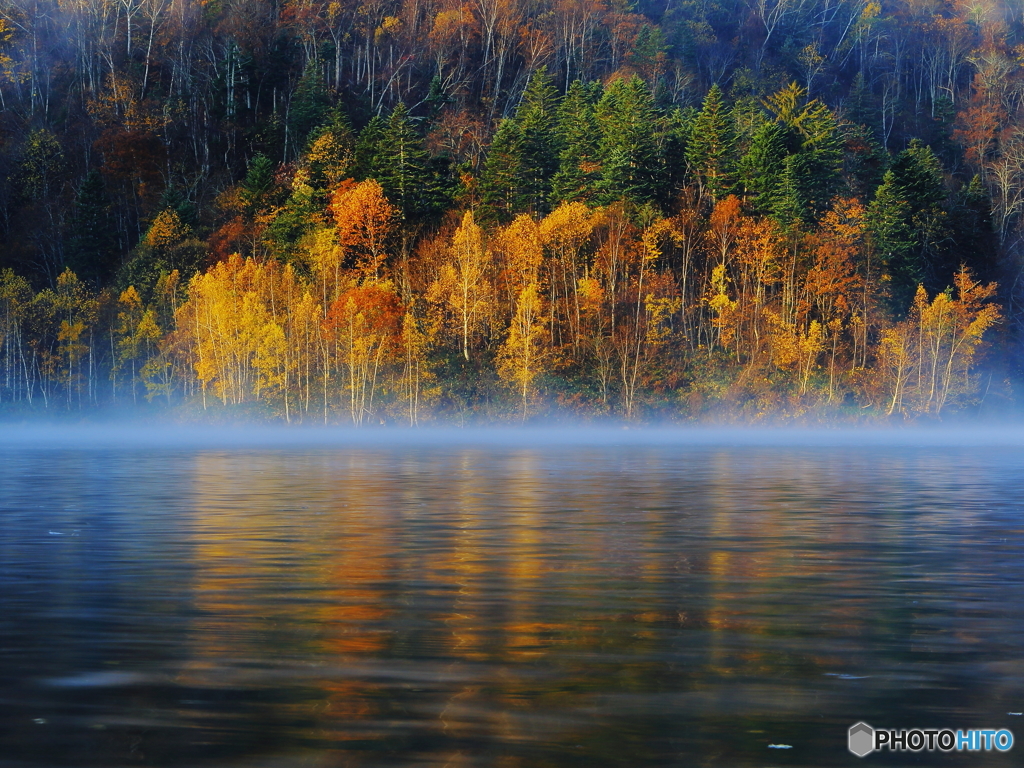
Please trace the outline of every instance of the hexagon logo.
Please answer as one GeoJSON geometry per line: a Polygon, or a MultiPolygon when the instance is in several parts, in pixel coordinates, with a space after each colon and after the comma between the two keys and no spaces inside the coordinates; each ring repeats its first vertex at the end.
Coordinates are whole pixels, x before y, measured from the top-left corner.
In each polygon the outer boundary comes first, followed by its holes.
{"type": "Polygon", "coordinates": [[[861,721],[849,728],[848,735],[848,748],[850,752],[859,757],[864,757],[874,750],[873,744],[874,740],[874,729],[869,725],[861,721]]]}

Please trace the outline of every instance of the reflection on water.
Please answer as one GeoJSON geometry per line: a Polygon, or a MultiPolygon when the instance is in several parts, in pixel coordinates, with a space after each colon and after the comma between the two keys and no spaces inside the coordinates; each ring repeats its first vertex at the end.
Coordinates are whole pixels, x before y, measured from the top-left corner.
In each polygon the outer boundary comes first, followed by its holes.
{"type": "MultiPolygon", "coordinates": [[[[1008,727],[1024,740],[1024,697],[1021,590],[1024,579],[1024,451],[915,447],[645,447],[446,447],[223,450],[6,449],[0,457],[0,766],[672,765],[851,765],[845,730],[858,719],[883,727],[1008,727]]],[[[952,764],[964,755],[870,756],[878,764],[952,764]]],[[[987,765],[1010,765],[1024,742],[1007,755],[974,756],[987,765]]]]}

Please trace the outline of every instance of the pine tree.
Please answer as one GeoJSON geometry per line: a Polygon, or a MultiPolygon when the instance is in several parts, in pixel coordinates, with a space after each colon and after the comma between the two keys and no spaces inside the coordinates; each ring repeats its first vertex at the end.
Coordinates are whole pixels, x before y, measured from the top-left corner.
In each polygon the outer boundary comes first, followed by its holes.
{"type": "Polygon", "coordinates": [[[994,257],[998,252],[998,245],[992,223],[991,208],[991,201],[979,176],[975,175],[968,184],[962,188],[955,198],[950,215],[950,227],[953,233],[954,244],[951,261],[954,269],[964,264],[982,282],[988,281],[995,271],[994,257]]]}
{"type": "Polygon", "coordinates": [[[168,208],[156,216],[128,261],[118,273],[117,283],[123,290],[133,285],[145,301],[149,300],[159,279],[175,270],[187,280],[200,269],[207,254],[205,243],[197,239],[191,227],[184,223],[175,210],[168,208]]]}
{"type": "Polygon", "coordinates": [[[356,137],[346,114],[341,108],[334,108],[328,115],[326,121],[312,131],[309,135],[305,154],[302,160],[302,166],[307,175],[307,183],[320,195],[325,194],[352,170],[356,137]]]}
{"type": "Polygon", "coordinates": [[[947,196],[941,164],[930,148],[915,140],[897,156],[877,192],[871,207],[871,229],[891,279],[890,294],[892,311],[899,317],[909,308],[918,284],[923,284],[932,294],[943,290],[951,283],[955,267],[951,254],[952,236],[946,204],[947,196]]]}
{"type": "Polygon", "coordinates": [[[257,154],[251,160],[248,166],[246,175],[241,185],[241,197],[248,216],[254,217],[257,213],[268,205],[275,191],[274,164],[269,158],[262,154],[257,154]]]}
{"type": "Polygon", "coordinates": [[[825,213],[840,190],[842,182],[841,174],[843,161],[842,140],[835,117],[827,107],[819,102],[813,101],[804,108],[797,129],[800,140],[799,154],[800,162],[796,164],[797,184],[808,220],[817,220],[825,213]]]}
{"type": "Polygon", "coordinates": [[[901,317],[907,312],[917,288],[924,276],[923,266],[917,252],[918,237],[913,225],[913,211],[894,173],[891,169],[886,172],[870,206],[867,221],[872,243],[889,277],[888,304],[894,316],[901,317]]]}
{"type": "Polygon", "coordinates": [[[694,121],[686,152],[686,157],[692,173],[697,177],[701,184],[716,200],[725,197],[732,191],[734,180],[732,164],[735,141],[734,130],[720,88],[715,83],[706,95],[701,110],[694,121]]]}

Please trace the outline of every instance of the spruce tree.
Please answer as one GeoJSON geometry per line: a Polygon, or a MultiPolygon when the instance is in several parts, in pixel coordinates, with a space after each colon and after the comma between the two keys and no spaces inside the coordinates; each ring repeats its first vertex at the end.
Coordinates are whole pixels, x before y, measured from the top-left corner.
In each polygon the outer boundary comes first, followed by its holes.
{"type": "Polygon", "coordinates": [[[599,148],[601,164],[601,176],[599,182],[600,198],[602,202],[626,200],[639,205],[661,200],[664,192],[664,163],[659,148],[661,122],[655,109],[652,95],[644,82],[638,76],[627,79],[620,79],[608,86],[595,110],[601,133],[599,148]]]}
{"type": "Polygon", "coordinates": [[[433,213],[444,204],[430,166],[430,156],[404,104],[400,102],[393,110],[383,134],[379,157],[379,170],[376,177],[380,183],[389,202],[397,208],[402,225],[407,227],[433,213]]]}
{"type": "Polygon", "coordinates": [[[800,143],[799,152],[800,160],[795,166],[798,175],[797,184],[807,220],[817,220],[827,210],[840,190],[842,183],[843,148],[842,139],[835,117],[827,107],[819,102],[813,101],[805,107],[797,127],[800,143]]]}
{"type": "Polygon", "coordinates": [[[969,183],[962,188],[956,196],[950,214],[950,222],[954,243],[950,259],[953,270],[961,264],[966,265],[978,280],[987,281],[995,277],[995,257],[998,252],[998,245],[992,222],[991,201],[979,176],[975,174],[969,183]]]}
{"type": "Polygon", "coordinates": [[[82,280],[96,287],[105,283],[117,269],[119,251],[117,234],[110,216],[110,205],[100,173],[94,169],[87,174],[77,193],[69,240],[66,249],[66,263],[82,280]]]}
{"type": "Polygon", "coordinates": [[[756,131],[746,153],[740,160],[738,167],[739,180],[749,204],[755,212],[764,213],[774,211],[781,193],[780,188],[782,184],[788,155],[786,131],[775,121],[764,122],[756,131]]]}
{"type": "Polygon", "coordinates": [[[288,112],[288,127],[290,143],[296,154],[304,148],[310,134],[324,119],[330,109],[330,102],[323,76],[314,60],[310,60],[307,64],[292,96],[288,112]]]}
{"type": "Polygon", "coordinates": [[[352,170],[353,178],[357,181],[363,181],[370,178],[375,178],[381,173],[383,162],[382,156],[384,139],[388,126],[387,122],[379,115],[374,115],[359,134],[355,146],[352,170]]]}
{"type": "Polygon", "coordinates": [[[270,205],[275,195],[274,163],[269,158],[262,154],[257,154],[250,161],[245,178],[241,185],[241,196],[246,216],[251,220],[262,210],[270,205]]]}
{"type": "Polygon", "coordinates": [[[522,160],[522,137],[517,121],[505,118],[499,125],[494,135],[485,161],[480,180],[479,187],[481,197],[480,220],[504,223],[511,221],[514,215],[525,208],[523,197],[518,185],[521,176],[522,160]]]}
{"type": "Polygon", "coordinates": [[[692,173],[697,177],[703,187],[716,199],[721,199],[732,192],[734,184],[734,172],[732,165],[735,141],[734,131],[720,88],[715,83],[706,95],[701,110],[693,122],[692,129],[686,152],[687,160],[692,173]]]}
{"type": "Polygon", "coordinates": [[[552,180],[552,200],[554,204],[571,201],[592,202],[596,199],[600,165],[598,141],[599,129],[595,114],[593,92],[576,79],[570,86],[559,108],[558,115],[558,133],[561,150],[559,154],[559,167],[552,180]]]}
{"type": "Polygon", "coordinates": [[[549,210],[552,180],[559,167],[559,137],[557,129],[557,118],[559,98],[545,67],[541,67],[531,77],[515,116],[520,135],[520,166],[519,193],[527,210],[536,213],[545,213],[549,210]]]}
{"type": "Polygon", "coordinates": [[[886,172],[869,208],[867,223],[873,246],[889,279],[888,302],[890,310],[895,317],[902,317],[907,312],[917,287],[922,282],[924,275],[923,264],[918,252],[918,236],[914,226],[914,213],[894,172],[890,170],[886,172]]]}

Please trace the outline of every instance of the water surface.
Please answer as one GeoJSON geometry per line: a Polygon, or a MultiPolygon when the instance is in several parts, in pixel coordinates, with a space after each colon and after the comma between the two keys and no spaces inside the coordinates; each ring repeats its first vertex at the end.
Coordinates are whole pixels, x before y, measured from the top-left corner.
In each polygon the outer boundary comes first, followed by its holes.
{"type": "MultiPolygon", "coordinates": [[[[880,727],[1007,727],[1023,738],[1024,687],[1024,448],[1017,439],[906,437],[861,440],[639,436],[561,440],[523,433],[498,444],[458,436],[310,441],[168,440],[62,438],[12,430],[0,451],[0,766],[343,766],[864,765],[846,751],[846,728],[861,719],[880,727]]],[[[874,764],[1019,764],[1022,742],[1006,755],[871,755],[874,764]]]]}

